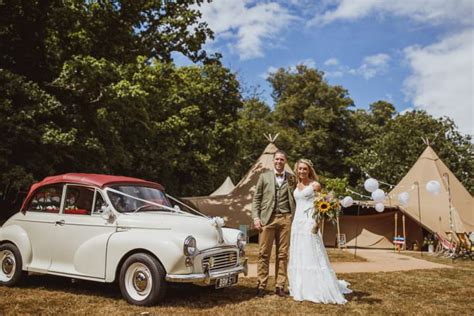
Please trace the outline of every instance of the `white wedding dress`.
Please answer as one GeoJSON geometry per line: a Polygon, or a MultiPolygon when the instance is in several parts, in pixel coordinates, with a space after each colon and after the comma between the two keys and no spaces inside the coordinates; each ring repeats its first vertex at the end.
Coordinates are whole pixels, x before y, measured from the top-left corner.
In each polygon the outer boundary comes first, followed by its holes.
{"type": "Polygon", "coordinates": [[[301,301],[305,300],[317,303],[323,303],[344,304],[348,301],[342,295],[353,292],[348,287],[349,283],[341,280],[338,281],[329,261],[320,233],[316,234],[311,233],[315,222],[312,216],[314,210],[313,203],[315,196],[312,185],[308,185],[301,190],[295,189],[294,194],[296,205],[296,209],[291,230],[290,255],[288,269],[288,275],[290,295],[297,301],[301,301]]]}

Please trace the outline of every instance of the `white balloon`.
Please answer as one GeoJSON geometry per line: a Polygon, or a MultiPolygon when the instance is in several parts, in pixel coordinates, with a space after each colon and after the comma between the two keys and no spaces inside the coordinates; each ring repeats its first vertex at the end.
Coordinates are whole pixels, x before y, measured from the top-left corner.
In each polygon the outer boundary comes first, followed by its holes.
{"type": "Polygon", "coordinates": [[[378,181],[376,179],[370,178],[364,182],[364,188],[369,192],[373,192],[378,189],[379,185],[378,181]]]}
{"type": "Polygon", "coordinates": [[[385,192],[383,190],[379,189],[378,189],[373,192],[372,192],[371,196],[374,202],[375,201],[377,203],[383,202],[383,201],[385,198],[385,192]]]}
{"type": "Polygon", "coordinates": [[[375,206],[375,210],[380,213],[384,211],[384,204],[382,203],[376,203],[375,206]]]}
{"type": "Polygon", "coordinates": [[[436,195],[440,193],[441,189],[440,183],[439,182],[435,180],[430,180],[426,185],[426,190],[431,193],[436,195]]]}
{"type": "Polygon", "coordinates": [[[351,196],[347,196],[342,200],[341,205],[345,208],[352,206],[354,202],[352,197],[351,196]]]}
{"type": "Polygon", "coordinates": [[[407,205],[409,201],[410,197],[409,193],[407,192],[403,192],[398,195],[398,199],[402,205],[407,205]]]}

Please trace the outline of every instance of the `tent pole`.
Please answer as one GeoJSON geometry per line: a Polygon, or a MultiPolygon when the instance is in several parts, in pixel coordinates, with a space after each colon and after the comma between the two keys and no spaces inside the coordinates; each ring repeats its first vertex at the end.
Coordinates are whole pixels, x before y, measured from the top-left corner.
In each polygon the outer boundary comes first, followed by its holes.
{"type": "Polygon", "coordinates": [[[339,216],[337,216],[337,236],[336,240],[339,251],[341,248],[339,240],[340,236],[340,229],[339,220],[339,216]]]}
{"type": "Polygon", "coordinates": [[[359,223],[360,206],[360,202],[358,202],[357,205],[358,205],[357,212],[356,229],[355,245],[354,258],[356,258],[357,248],[358,229],[359,223]]]}
{"type": "Polygon", "coordinates": [[[403,231],[404,243],[402,249],[402,250],[406,250],[406,243],[407,241],[406,234],[405,217],[404,213],[403,215],[402,213],[402,217],[403,231]]]}
{"type": "MultiPolygon", "coordinates": [[[[398,222],[397,219],[398,221],[398,216],[397,211],[395,211],[394,218],[394,241],[396,241],[395,238],[398,237],[398,231],[397,227],[398,222]]],[[[399,244],[398,243],[394,243],[394,251],[396,251],[399,246],[399,244]]]]}
{"type": "Polygon", "coordinates": [[[453,233],[454,229],[453,231],[452,211],[452,207],[451,194],[449,177],[448,173],[443,173],[443,177],[445,177],[447,181],[448,193],[449,209],[449,213],[450,229],[453,233]]]}
{"type": "MultiPolygon", "coordinates": [[[[418,206],[419,223],[421,231],[421,238],[423,238],[423,228],[421,220],[421,209],[420,192],[420,185],[418,181],[415,181],[414,184],[415,185],[417,186],[418,206]]],[[[420,241],[420,246],[419,244],[420,252],[420,256],[423,256],[422,251],[422,241],[420,241]]]]}

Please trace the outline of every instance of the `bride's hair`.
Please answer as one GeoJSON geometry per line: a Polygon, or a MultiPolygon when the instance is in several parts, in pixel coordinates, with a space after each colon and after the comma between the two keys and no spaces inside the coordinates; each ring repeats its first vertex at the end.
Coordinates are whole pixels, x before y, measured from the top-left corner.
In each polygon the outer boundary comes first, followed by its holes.
{"type": "Polygon", "coordinates": [[[308,159],[300,158],[296,163],[294,167],[294,172],[297,177],[299,183],[300,180],[298,176],[298,165],[301,163],[303,163],[307,165],[309,169],[309,176],[308,174],[309,179],[315,181],[319,181],[319,178],[315,171],[314,166],[313,168],[313,163],[308,159]]]}

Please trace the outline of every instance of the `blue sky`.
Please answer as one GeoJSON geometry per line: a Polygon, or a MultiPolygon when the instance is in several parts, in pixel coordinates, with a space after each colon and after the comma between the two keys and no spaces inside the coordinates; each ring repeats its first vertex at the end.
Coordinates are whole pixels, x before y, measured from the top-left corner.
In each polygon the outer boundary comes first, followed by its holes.
{"type": "MultiPolygon", "coordinates": [[[[404,1],[382,0],[273,0],[215,0],[210,4],[201,5],[202,19],[208,23],[217,37],[206,44],[206,50],[223,54],[223,64],[238,73],[239,80],[246,89],[258,88],[267,103],[272,104],[270,86],[265,79],[268,73],[275,71],[278,67],[290,68],[302,63],[326,72],[325,78],[331,85],[341,85],[346,88],[357,107],[367,108],[369,104],[378,100],[386,100],[393,103],[399,112],[422,108],[436,117],[451,116],[464,134],[474,134],[474,86],[473,82],[474,64],[474,0],[408,0],[404,1]]],[[[177,59],[178,64],[184,64],[183,59],[177,59]]]]}

